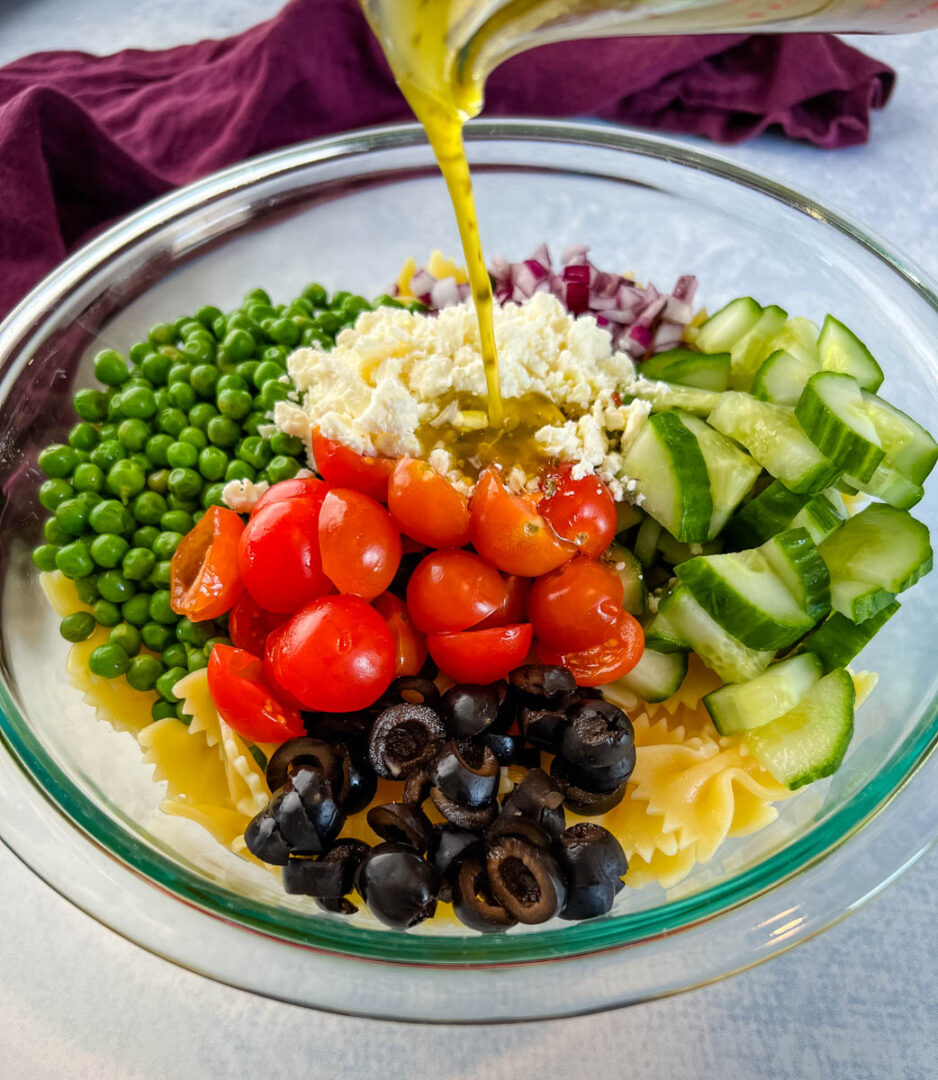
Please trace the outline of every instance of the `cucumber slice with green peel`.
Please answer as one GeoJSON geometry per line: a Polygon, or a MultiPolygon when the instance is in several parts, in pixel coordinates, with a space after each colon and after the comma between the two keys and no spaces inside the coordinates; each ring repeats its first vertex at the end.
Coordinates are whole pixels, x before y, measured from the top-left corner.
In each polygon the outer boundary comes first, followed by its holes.
{"type": "Polygon", "coordinates": [[[843,472],[827,458],[808,437],[798,422],[791,408],[757,400],[747,394],[730,391],[720,396],[720,401],[708,418],[710,425],[740,443],[761,466],[794,493],[816,493],[832,485],[843,472]]]}
{"type": "MultiPolygon", "coordinates": [[[[771,651],[757,651],[746,646],[714,620],[694,598],[690,591],[682,585],[669,596],[659,612],[665,616],[669,633],[687,642],[701,660],[726,682],[745,682],[755,677],[767,668],[774,655],[771,651]]],[[[656,642],[656,650],[663,651],[656,642]]]]}
{"type": "Polygon", "coordinates": [[[644,520],[644,516],[639,508],[627,502],[616,502],[616,534],[617,536],[627,531],[644,520]]]}
{"type": "Polygon", "coordinates": [[[672,623],[669,615],[670,611],[678,606],[678,601],[671,600],[679,589],[661,598],[658,602],[658,610],[644,628],[645,647],[661,653],[686,652],[690,650],[690,645],[672,623]]]}
{"type": "Polygon", "coordinates": [[[652,413],[680,409],[701,417],[706,417],[718,403],[721,396],[720,392],[675,384],[662,381],[653,381],[639,377],[632,380],[622,388],[622,396],[625,401],[637,398],[650,401],[652,413]]]}
{"type": "Polygon", "coordinates": [[[782,329],[788,317],[787,311],[776,305],[771,305],[763,310],[759,320],[753,328],[731,348],[731,368],[730,383],[733,388],[739,390],[749,390],[756,372],[769,353],[769,342],[782,329]]]}
{"type": "Polygon", "coordinates": [[[811,620],[812,624],[825,617],[831,610],[830,573],[813,540],[805,528],[795,528],[778,534],[762,545],[760,549],[771,567],[786,585],[800,607],[811,620]]]}
{"type": "Polygon", "coordinates": [[[642,568],[646,570],[652,566],[656,560],[658,549],[658,541],[663,532],[662,526],[651,517],[645,519],[639,527],[635,541],[634,552],[642,568]]]}
{"type": "Polygon", "coordinates": [[[788,406],[795,406],[808,380],[817,369],[806,364],[787,351],[776,350],[764,361],[755,374],[750,392],[757,399],[788,406]]]}
{"type": "Polygon", "coordinates": [[[924,487],[908,479],[885,461],[877,467],[869,481],[862,482],[846,474],[843,479],[852,485],[856,490],[880,499],[895,508],[907,510],[916,505],[924,495],[924,487]]]}
{"type": "Polygon", "coordinates": [[[853,580],[833,578],[830,586],[831,604],[833,610],[854,623],[862,623],[874,617],[894,602],[895,595],[879,586],[853,580]]]}
{"type": "Polygon", "coordinates": [[[771,665],[763,674],[745,683],[726,685],[704,696],[703,701],[720,735],[731,735],[740,731],[753,729],[776,720],[797,706],[825,672],[820,656],[808,652],[771,665]]]}
{"type": "Polygon", "coordinates": [[[842,323],[831,315],[827,315],[818,340],[818,350],[822,369],[850,375],[866,390],[875,392],[882,383],[884,376],[881,368],[864,343],[842,323]]]}
{"type": "Polygon", "coordinates": [[[738,510],[728,523],[724,531],[724,536],[728,547],[735,550],[757,547],[773,536],[791,526],[795,518],[812,499],[810,495],[791,492],[779,480],[773,480],[766,488],[738,510]]]}
{"type": "Polygon", "coordinates": [[[641,363],[640,371],[643,378],[668,382],[705,390],[721,392],[728,388],[731,361],[729,352],[707,354],[682,348],[675,348],[650,356],[641,363]]]}
{"type": "Polygon", "coordinates": [[[865,412],[861,389],[856,380],[845,374],[822,371],[809,379],[795,408],[795,416],[810,439],[841,470],[863,481],[869,480],[884,457],[884,451],[873,423],[865,412]]]}
{"type": "Polygon", "coordinates": [[[697,557],[675,567],[675,573],[700,605],[715,622],[744,645],[753,650],[776,650],[792,645],[815,625],[815,620],[802,609],[787,585],[777,573],[760,549],[729,554],[697,557]]]}
{"type": "Polygon", "coordinates": [[[634,553],[626,547],[618,543],[612,543],[606,554],[607,560],[618,576],[623,587],[623,609],[637,617],[642,616],[646,610],[647,596],[642,565],[634,553]]]}
{"type": "Polygon", "coordinates": [[[684,424],[677,413],[667,412],[650,416],[623,459],[620,476],[634,480],[637,491],[644,497],[642,509],[679,540],[687,542],[702,542],[708,539],[713,509],[709,477],[704,457],[696,437],[684,424]]]}
{"type": "Polygon", "coordinates": [[[819,546],[819,551],[830,569],[832,581],[852,580],[877,585],[888,592],[899,593],[907,589],[932,569],[933,555],[928,528],[905,511],[875,502],[848,520],[819,546]]]}
{"type": "Polygon", "coordinates": [[[763,309],[752,297],[741,297],[731,301],[707,320],[699,329],[695,344],[703,352],[712,354],[728,351],[755,327],[762,315],[763,309]]]}
{"type": "Polygon", "coordinates": [[[821,678],[792,710],[772,722],[747,732],[744,737],[745,744],[756,759],[780,782],[792,790],[834,773],[843,761],[853,733],[855,690],[852,678],[846,670],[838,668],[821,678]]]}
{"type": "Polygon", "coordinates": [[[709,528],[709,538],[715,538],[720,534],[730,517],[744,497],[750,491],[761,472],[761,466],[731,440],[697,417],[684,413],[681,417],[682,421],[696,438],[704,458],[709,478],[713,508],[709,528]]]}
{"type": "Polygon", "coordinates": [[[813,653],[819,657],[826,672],[849,664],[898,610],[901,604],[894,600],[870,618],[857,623],[836,611],[802,642],[800,648],[813,653]]]}
{"type": "Polygon", "coordinates": [[[687,544],[677,541],[663,530],[658,541],[658,550],[665,562],[673,566],[686,561],[698,555],[717,554],[723,552],[723,544],[720,538],[710,541],[705,544],[687,544]]]}
{"type": "Polygon", "coordinates": [[[619,688],[628,691],[649,703],[660,702],[677,692],[686,676],[688,668],[688,658],[686,653],[682,652],[661,653],[647,647],[636,666],[629,673],[612,684],[612,689],[619,688]]]}
{"type": "Polygon", "coordinates": [[[786,351],[806,365],[814,372],[821,368],[818,346],[819,330],[816,324],[807,318],[797,316],[789,319],[768,344],[769,352],[779,350],[786,351]]]}
{"type": "Polygon", "coordinates": [[[863,411],[870,419],[878,435],[885,454],[883,464],[892,468],[914,484],[922,485],[938,461],[938,444],[927,430],[906,414],[876,395],[865,391],[862,393],[863,411]]]}
{"type": "MultiPolygon", "coordinates": [[[[813,497],[792,519],[790,524],[790,528],[805,528],[816,545],[821,543],[825,538],[833,533],[844,522],[844,517],[826,493],[822,493],[813,497]]],[[[841,506],[842,502],[838,497],[841,506]]]]}

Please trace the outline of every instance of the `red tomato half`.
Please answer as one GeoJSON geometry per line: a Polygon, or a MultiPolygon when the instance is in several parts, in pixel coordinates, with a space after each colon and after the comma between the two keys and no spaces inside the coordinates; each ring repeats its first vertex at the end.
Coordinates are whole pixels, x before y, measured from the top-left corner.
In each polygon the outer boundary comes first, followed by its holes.
{"type": "Polygon", "coordinates": [[[643,627],[630,615],[622,610],[616,630],[599,644],[581,651],[564,653],[538,641],[536,652],[543,663],[568,667],[579,686],[601,686],[619,679],[633,669],[641,657],[644,646],[643,627]]]}
{"type": "Polygon", "coordinates": [[[427,555],[414,569],[407,586],[407,605],[415,625],[426,634],[466,630],[497,610],[507,597],[508,587],[496,569],[479,556],[462,550],[444,550],[427,555]]]}
{"type": "Polygon", "coordinates": [[[268,635],[286,620],[287,614],[267,612],[261,609],[247,592],[243,592],[229,614],[228,635],[235,647],[246,651],[256,656],[263,656],[265,644],[268,635]]]}
{"type": "Polygon", "coordinates": [[[557,535],[575,544],[583,554],[598,558],[615,539],[617,516],[615,502],[607,486],[596,475],[588,475],[578,480],[572,478],[572,466],[567,465],[543,477],[542,487],[547,494],[538,504],[539,513],[550,523],[557,535]]]}
{"type": "Polygon", "coordinates": [[[386,503],[388,496],[388,482],[397,459],[363,456],[339,443],[322,435],[318,429],[314,429],[312,435],[312,448],[317,470],[327,483],[334,486],[354,489],[370,496],[380,502],[386,503]]]}
{"type": "Polygon", "coordinates": [[[304,477],[284,480],[273,485],[262,495],[255,505],[251,513],[252,517],[265,507],[275,502],[298,498],[305,498],[317,501],[320,505],[328,490],[328,484],[316,477],[304,477]]]}
{"type": "Polygon", "coordinates": [[[396,649],[395,676],[416,676],[422,668],[427,658],[426,637],[414,626],[404,602],[390,593],[385,593],[374,600],[374,607],[385,619],[394,640],[396,649]]]}
{"type": "Polygon", "coordinates": [[[410,458],[400,458],[395,466],[388,488],[388,509],[401,531],[414,539],[434,548],[460,548],[468,542],[470,519],[468,499],[458,491],[426,462],[410,458]]]}
{"type": "Polygon", "coordinates": [[[373,498],[352,489],[333,488],[324,498],[318,524],[319,545],[323,571],[341,593],[356,595],[370,600],[384,592],[394,579],[401,561],[401,537],[387,510],[373,498]]]}
{"type": "Polygon", "coordinates": [[[262,609],[272,612],[291,613],[314,598],[330,591],[332,585],[322,570],[317,529],[321,504],[315,499],[295,498],[271,503],[251,518],[241,537],[238,556],[238,565],[245,588],[262,609]]]}
{"type": "Polygon", "coordinates": [[[510,671],[524,663],[530,650],[533,635],[530,624],[516,624],[491,629],[429,635],[427,640],[430,655],[444,673],[459,683],[487,684],[506,677],[510,671]]]}
{"type": "Polygon", "coordinates": [[[394,639],[384,618],[367,602],[356,596],[329,596],[313,600],[269,636],[266,655],[268,669],[278,686],[307,709],[326,712],[345,712],[363,709],[374,703],[388,687],[394,675],[396,652],[394,639]]]}
{"type": "Polygon", "coordinates": [[[575,552],[575,547],[557,536],[551,526],[537,511],[530,496],[512,494],[504,487],[496,469],[489,467],[482,473],[470,503],[471,515],[470,538],[476,550],[499,569],[508,573],[534,577],[550,572],[570,559],[575,552]]]}
{"type": "Polygon", "coordinates": [[[239,542],[245,527],[238,514],[226,508],[212,506],[180,543],[171,560],[170,583],[171,604],[174,611],[194,621],[203,621],[221,616],[231,608],[241,594],[244,587],[238,568],[239,542]]]}
{"type": "Polygon", "coordinates": [[[536,580],[532,587],[529,603],[529,614],[536,638],[547,646],[566,652],[578,651],[598,644],[610,634],[615,633],[622,607],[624,591],[620,578],[612,568],[599,561],[582,556],[578,556],[554,572],[536,580]]]}
{"type": "Polygon", "coordinates": [[[504,578],[508,591],[505,601],[494,611],[473,628],[478,630],[518,623],[526,621],[531,584],[531,580],[515,575],[505,575],[504,578]]]}
{"type": "Polygon", "coordinates": [[[281,742],[305,734],[305,728],[299,712],[279,700],[266,682],[262,660],[246,651],[217,643],[210,654],[207,670],[208,687],[219,714],[238,734],[252,742],[281,742]]]}

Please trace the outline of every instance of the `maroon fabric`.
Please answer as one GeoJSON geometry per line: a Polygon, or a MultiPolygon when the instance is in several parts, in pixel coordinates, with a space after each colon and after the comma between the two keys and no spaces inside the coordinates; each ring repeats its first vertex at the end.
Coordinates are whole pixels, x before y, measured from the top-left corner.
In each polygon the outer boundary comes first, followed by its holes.
{"type": "MultiPolygon", "coordinates": [[[[225,41],[208,41],[160,52],[130,50],[100,58],[73,51],[30,55],[0,70],[0,315],[96,228],[174,187],[249,156],[293,142],[362,126],[411,117],[355,0],[292,0],[277,17],[225,41]]],[[[723,35],[681,38],[612,39],[552,45],[508,60],[489,80],[486,113],[494,115],[592,115],[621,122],[734,142],[771,128],[827,148],[861,143],[868,137],[870,109],[884,106],[895,80],[892,70],[828,35],[768,36],[723,35]]]]}

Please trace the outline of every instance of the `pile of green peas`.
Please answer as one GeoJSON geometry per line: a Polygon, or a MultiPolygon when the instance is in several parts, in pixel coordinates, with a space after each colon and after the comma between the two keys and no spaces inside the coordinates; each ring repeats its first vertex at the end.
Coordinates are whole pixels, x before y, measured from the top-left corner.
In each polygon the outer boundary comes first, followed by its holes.
{"type": "Polygon", "coordinates": [[[298,346],[332,347],[339,332],[376,305],[402,306],[386,295],[372,301],[344,291],[329,295],[321,285],[312,284],[290,303],[274,305],[264,289],[250,290],[240,307],[226,314],[213,306],[151,328],[146,340],[132,345],[126,356],[109,347],[95,355],[93,372],[103,388],[80,389],[73,398],[78,420],[63,443],[48,445],[37,458],[46,479],[39,488],[39,502],[50,514],[44,525],[45,543],[33,549],[33,562],[41,571],[59,570],[74,581],[81,600],[93,610],[66,615],[59,630],[71,643],[86,640],[98,625],[110,628],[108,641],[91,651],[90,672],[103,678],[124,675],[133,688],[159,694],[151,710],[155,721],[172,715],[189,721],[171,687],[187,673],[205,666],[213,644],[226,639],[226,618],[196,624],[172,611],[169,588],[171,559],[178,545],[210,506],[222,504],[222,488],[231,480],[278,482],[293,477],[302,466],[303,441],[280,432],[262,435],[277,401],[286,398],[292,388],[286,372],[287,356],[298,346]]]}

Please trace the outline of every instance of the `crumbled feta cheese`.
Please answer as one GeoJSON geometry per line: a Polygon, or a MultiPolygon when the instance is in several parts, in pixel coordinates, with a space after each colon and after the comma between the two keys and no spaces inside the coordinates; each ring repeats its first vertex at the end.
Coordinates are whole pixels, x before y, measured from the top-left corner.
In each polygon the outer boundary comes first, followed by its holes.
{"type": "Polygon", "coordinates": [[[237,479],[228,482],[223,487],[221,495],[223,503],[231,509],[239,513],[250,513],[263,494],[268,490],[270,485],[264,480],[257,483],[244,479],[237,479]]]}

